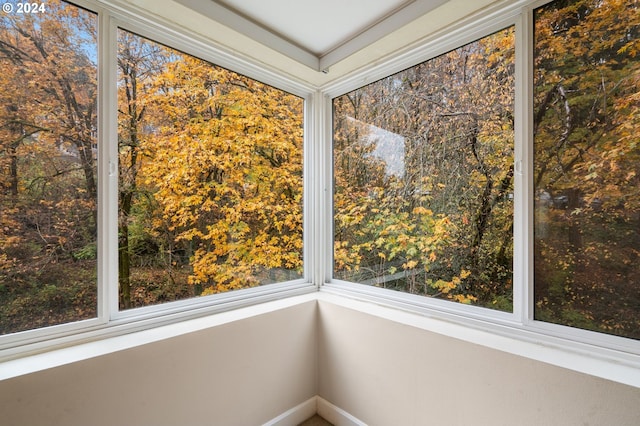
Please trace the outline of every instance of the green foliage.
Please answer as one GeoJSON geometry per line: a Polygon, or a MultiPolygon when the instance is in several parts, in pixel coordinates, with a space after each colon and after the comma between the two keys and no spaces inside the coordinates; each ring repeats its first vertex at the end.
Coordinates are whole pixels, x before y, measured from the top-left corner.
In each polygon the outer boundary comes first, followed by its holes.
{"type": "Polygon", "coordinates": [[[83,247],[73,253],[73,258],[80,260],[92,260],[97,258],[97,246],[95,243],[91,243],[83,247]]]}
{"type": "Polygon", "coordinates": [[[69,274],[69,265],[62,263],[49,265],[39,271],[24,271],[9,277],[5,276],[1,284],[0,299],[0,334],[25,330],[59,324],[85,318],[95,317],[97,311],[96,290],[96,276],[94,264],[90,261],[83,261],[74,263],[73,274],[69,274]]]}

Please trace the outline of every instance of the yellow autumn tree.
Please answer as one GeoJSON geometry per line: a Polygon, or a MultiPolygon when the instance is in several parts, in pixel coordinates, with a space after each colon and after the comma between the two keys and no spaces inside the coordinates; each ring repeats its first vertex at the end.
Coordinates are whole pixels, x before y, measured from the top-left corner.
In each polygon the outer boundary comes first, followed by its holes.
{"type": "Polygon", "coordinates": [[[168,229],[189,253],[191,272],[188,281],[206,294],[220,292],[300,277],[302,263],[302,99],[187,55],[180,55],[156,79],[147,104],[151,131],[140,145],[145,159],[139,174],[159,207],[153,223],[156,230],[168,229]]]}

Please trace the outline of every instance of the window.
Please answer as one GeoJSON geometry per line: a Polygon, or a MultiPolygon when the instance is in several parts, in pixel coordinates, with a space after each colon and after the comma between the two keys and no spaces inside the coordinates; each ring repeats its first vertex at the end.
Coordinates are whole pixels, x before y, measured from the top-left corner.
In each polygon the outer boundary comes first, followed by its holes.
{"type": "Polygon", "coordinates": [[[535,11],[535,74],[534,135],[535,163],[534,173],[535,197],[535,318],[539,320],[640,339],[640,162],[638,97],[640,92],[640,60],[637,55],[640,18],[637,1],[586,1],[552,2],[535,11]]]}
{"type": "Polygon", "coordinates": [[[514,91],[514,29],[508,28],[430,60],[334,99],[334,239],[334,276],[339,279],[507,311],[512,310],[514,91]]]}
{"type": "Polygon", "coordinates": [[[1,13],[0,22],[0,333],[4,334],[97,317],[97,247],[97,118],[96,114],[97,98],[97,15],[80,8],[63,2],[46,2],[46,13],[1,13]]]}
{"type": "Polygon", "coordinates": [[[446,36],[440,36],[371,69],[358,71],[319,87],[280,76],[173,27],[167,32],[150,16],[139,18],[126,5],[113,10],[104,2],[48,0],[45,13],[0,14],[0,335],[0,357],[58,342],[117,333],[263,300],[312,290],[327,279],[329,291],[337,288],[425,313],[434,308],[444,316],[519,337],[531,333],[545,343],[587,342],[586,351],[614,349],[622,361],[637,362],[640,324],[639,260],[640,234],[639,62],[637,53],[640,18],[636,1],[578,0],[514,2],[472,17],[446,36]],[[303,195],[313,201],[304,206],[312,226],[304,232],[315,237],[304,253],[314,265],[303,264],[303,195]],[[315,150],[303,165],[304,108],[315,150]],[[323,144],[327,121],[323,107],[333,107],[333,150],[323,144]],[[333,167],[334,192],[325,198],[329,167],[333,167]],[[270,86],[247,76],[262,79],[286,90],[270,86]]]}
{"type": "Polygon", "coordinates": [[[119,266],[120,308],[129,308],[302,278],[302,183],[303,99],[123,30],[118,31],[118,106],[120,173],[119,196],[119,266]]]}
{"type": "Polygon", "coordinates": [[[0,335],[28,331],[35,341],[48,336],[45,327],[62,324],[61,334],[87,326],[103,326],[124,310],[275,283],[303,281],[303,99],[120,28],[100,28],[104,54],[98,54],[99,15],[69,3],[51,0],[27,14],[3,10],[0,20],[0,323],[0,335]],[[108,125],[98,127],[98,88],[109,84],[110,63],[117,71],[113,81],[118,100],[99,115],[107,122],[117,117],[117,139],[108,125]],[[104,166],[111,152],[117,153],[118,165],[104,166]],[[106,47],[113,32],[118,46],[112,53],[106,47]],[[118,200],[117,222],[111,207],[118,200]],[[100,258],[111,260],[98,270],[100,258]],[[98,85],[98,69],[104,79],[98,85]]]}
{"type": "MultiPolygon", "coordinates": [[[[516,74],[514,29],[508,28],[346,94],[336,85],[333,100],[334,239],[333,244],[333,277],[338,285],[351,282],[512,312],[509,320],[523,329],[533,329],[595,344],[616,345],[637,353],[635,342],[610,339],[606,334],[638,339],[640,327],[640,250],[640,158],[638,108],[640,61],[637,54],[640,18],[636,1],[557,0],[521,13],[532,20],[532,75],[527,67],[527,47],[521,39],[520,73],[516,74]],[[518,170],[519,184],[513,171],[516,147],[526,165],[518,170]],[[519,119],[523,144],[514,146],[519,119]],[[526,113],[533,117],[531,134],[524,134],[528,129],[526,113]],[[514,252],[521,269],[513,278],[514,252]],[[514,221],[522,226],[514,241],[514,221]],[[514,97],[515,87],[522,88],[520,100],[514,97]],[[532,100],[525,88],[531,79],[532,100]],[[517,101],[523,114],[515,115],[517,101]]],[[[348,289],[405,306],[410,299],[348,285],[348,289]]],[[[450,308],[446,310],[501,321],[502,314],[450,308]]],[[[424,300],[413,305],[441,308],[443,303],[424,300]]],[[[524,36],[529,30],[527,24],[520,27],[524,36]]]]}

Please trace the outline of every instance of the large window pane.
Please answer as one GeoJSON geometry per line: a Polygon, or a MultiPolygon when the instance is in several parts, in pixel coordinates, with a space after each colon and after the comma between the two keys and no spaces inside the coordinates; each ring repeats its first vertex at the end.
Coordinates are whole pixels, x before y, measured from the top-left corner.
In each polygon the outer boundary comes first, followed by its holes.
{"type": "Polygon", "coordinates": [[[334,163],[335,195],[334,276],[340,279],[508,311],[512,310],[513,134],[514,73],[514,30],[509,28],[379,81],[334,99],[334,163]]]}
{"type": "Polygon", "coordinates": [[[118,36],[118,100],[120,171],[119,194],[119,276],[121,309],[142,306],[300,278],[302,273],[302,182],[303,100],[297,97],[120,29],[118,36]]]}
{"type": "Polygon", "coordinates": [[[640,339],[640,110],[640,58],[637,54],[639,46],[640,12],[637,1],[582,0],[553,2],[535,12],[535,214],[535,319],[640,339]]]}
{"type": "Polygon", "coordinates": [[[13,6],[13,13],[6,6],[0,16],[0,333],[9,333],[96,317],[96,217],[97,183],[96,168],[97,146],[96,136],[96,29],[96,15],[66,3],[52,0],[41,4],[36,13],[18,13],[17,2],[4,3],[13,6]]]}

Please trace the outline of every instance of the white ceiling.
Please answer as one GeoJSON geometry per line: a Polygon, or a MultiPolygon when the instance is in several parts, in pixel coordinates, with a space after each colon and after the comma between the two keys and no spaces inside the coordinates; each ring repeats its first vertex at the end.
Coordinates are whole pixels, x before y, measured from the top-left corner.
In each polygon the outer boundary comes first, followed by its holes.
{"type": "Polygon", "coordinates": [[[228,27],[244,34],[266,46],[316,70],[323,70],[398,29],[448,1],[443,0],[245,0],[176,0],[180,3],[228,27]]]}
{"type": "Polygon", "coordinates": [[[408,0],[325,0],[321,2],[305,0],[210,0],[221,4],[242,15],[310,52],[318,56],[322,56],[379,22],[412,1],[408,0]]]}

